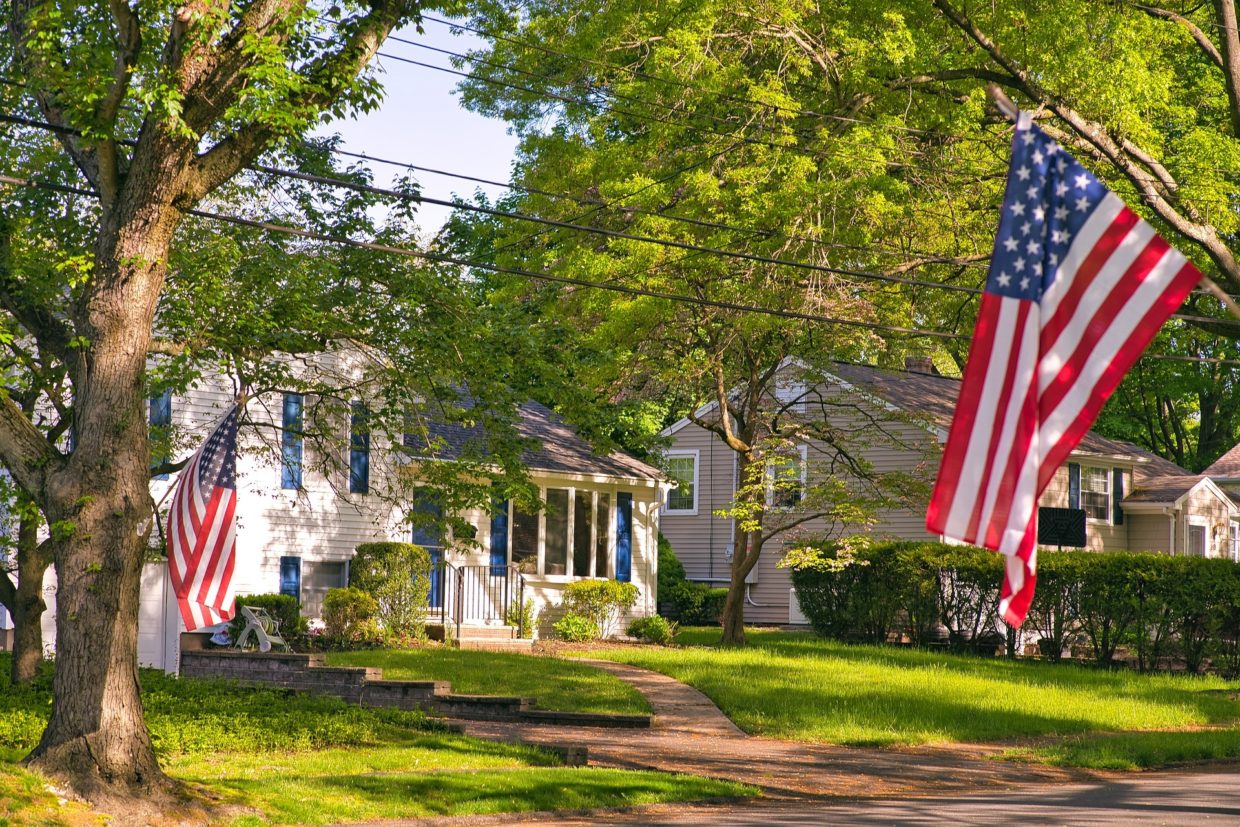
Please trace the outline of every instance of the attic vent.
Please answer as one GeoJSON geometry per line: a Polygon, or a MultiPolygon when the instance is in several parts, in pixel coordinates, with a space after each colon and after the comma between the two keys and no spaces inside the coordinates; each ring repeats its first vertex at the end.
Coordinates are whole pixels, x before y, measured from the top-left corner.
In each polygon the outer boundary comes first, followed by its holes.
{"type": "Polygon", "coordinates": [[[797,381],[784,381],[777,384],[775,390],[775,397],[780,404],[787,406],[790,412],[805,413],[807,409],[806,398],[808,389],[805,383],[797,381]]]}

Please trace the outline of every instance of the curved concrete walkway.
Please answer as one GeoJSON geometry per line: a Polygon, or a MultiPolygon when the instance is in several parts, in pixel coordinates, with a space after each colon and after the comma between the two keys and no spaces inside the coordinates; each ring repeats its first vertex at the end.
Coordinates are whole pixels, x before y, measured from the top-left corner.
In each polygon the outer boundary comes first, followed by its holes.
{"type": "Polygon", "coordinates": [[[655,715],[651,730],[558,727],[490,722],[462,722],[465,733],[483,738],[534,743],[582,745],[588,747],[590,765],[683,772],[759,785],[768,799],[841,798],[870,798],[953,793],[1010,788],[1031,784],[1071,783],[1097,777],[1088,773],[984,759],[983,751],[953,748],[861,749],[801,743],[745,735],[701,692],[664,675],[630,665],[587,659],[588,664],[604,670],[635,686],[648,700],[655,715]]]}

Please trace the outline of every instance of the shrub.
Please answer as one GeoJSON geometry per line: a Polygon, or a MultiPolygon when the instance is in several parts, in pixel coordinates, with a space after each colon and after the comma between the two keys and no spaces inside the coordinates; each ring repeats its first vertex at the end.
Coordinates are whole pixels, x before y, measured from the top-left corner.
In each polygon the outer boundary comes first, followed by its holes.
{"type": "Polygon", "coordinates": [[[263,609],[273,618],[278,621],[281,635],[286,641],[305,635],[308,627],[308,621],[300,615],[298,599],[290,595],[272,593],[253,595],[237,595],[236,600],[236,615],[230,623],[229,630],[233,642],[238,640],[247,622],[241,612],[241,606],[249,606],[263,609]]]}
{"type": "Polygon", "coordinates": [[[425,637],[425,613],[429,598],[431,561],[428,553],[421,546],[396,541],[360,544],[350,567],[350,585],[371,595],[378,603],[377,621],[388,634],[400,637],[421,639],[425,637]]]}
{"type": "Polygon", "coordinates": [[[677,624],[657,615],[634,619],[625,630],[628,635],[644,642],[660,645],[670,645],[676,636],[677,624]]]}
{"type": "Polygon", "coordinates": [[[697,582],[683,581],[672,586],[668,596],[669,614],[683,625],[711,625],[718,624],[727,595],[727,589],[710,587],[706,584],[697,582]]]}
{"type": "Polygon", "coordinates": [[[656,596],[659,601],[668,601],[673,590],[677,585],[685,582],[685,571],[683,566],[676,556],[670,542],[659,532],[657,540],[658,559],[657,588],[656,596]]]}
{"type": "Polygon", "coordinates": [[[515,597],[505,612],[505,624],[519,629],[522,638],[532,638],[537,619],[534,600],[528,597],[522,604],[515,597]]]}
{"type": "Polygon", "coordinates": [[[583,616],[590,620],[596,630],[597,637],[608,637],[613,634],[621,613],[631,608],[638,600],[639,592],[635,584],[611,580],[592,579],[572,582],[565,587],[563,605],[569,613],[583,616]]]}
{"type": "Polygon", "coordinates": [[[324,599],[323,617],[326,636],[334,641],[353,644],[372,644],[382,642],[382,634],[375,620],[379,605],[371,595],[356,587],[329,589],[324,599]]]}
{"type": "Polygon", "coordinates": [[[568,611],[553,627],[557,638],[572,642],[585,642],[597,639],[600,634],[598,628],[592,619],[583,615],[568,611]]]}

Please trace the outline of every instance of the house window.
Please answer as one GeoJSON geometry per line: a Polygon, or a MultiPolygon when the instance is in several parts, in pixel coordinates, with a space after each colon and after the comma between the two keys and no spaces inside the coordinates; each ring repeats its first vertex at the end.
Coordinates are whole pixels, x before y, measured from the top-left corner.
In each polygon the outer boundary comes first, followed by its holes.
{"type": "Polygon", "coordinates": [[[283,400],[281,454],[281,484],[283,489],[301,489],[303,481],[303,412],[304,400],[303,395],[294,393],[284,393],[283,400]]]}
{"type": "Polygon", "coordinates": [[[573,547],[573,562],[572,575],[579,577],[587,577],[591,575],[591,567],[593,543],[594,513],[593,492],[577,489],[574,496],[573,547]]]}
{"type": "Polygon", "coordinates": [[[354,401],[351,406],[349,489],[351,493],[369,493],[369,470],[370,448],[369,413],[367,407],[361,401],[354,401]]]}
{"type": "Polygon", "coordinates": [[[594,577],[605,578],[609,576],[611,515],[611,497],[610,493],[598,492],[596,500],[596,537],[594,577]]]}
{"type": "Polygon", "coordinates": [[[528,511],[516,501],[513,501],[512,514],[511,562],[519,567],[521,571],[528,573],[537,573],[537,567],[539,544],[539,511],[528,511]]]}
{"type": "Polygon", "coordinates": [[[565,489],[547,489],[546,496],[545,525],[545,549],[543,573],[549,575],[567,575],[568,532],[569,520],[569,491],[565,489]]]}
{"type": "Polygon", "coordinates": [[[806,481],[807,446],[802,445],[793,453],[771,457],[767,460],[766,475],[767,503],[769,507],[776,509],[790,510],[798,508],[803,500],[806,481]]]}
{"type": "Polygon", "coordinates": [[[667,493],[666,513],[692,515],[697,513],[698,451],[669,452],[667,459],[668,474],[676,485],[667,493]]]}
{"type": "Polygon", "coordinates": [[[1096,467],[1081,466],[1080,493],[1080,508],[1086,511],[1087,518],[1103,522],[1109,522],[1111,501],[1110,494],[1110,484],[1111,476],[1108,469],[1096,467]]]}
{"type": "Polygon", "coordinates": [[[301,558],[297,556],[282,556],[280,560],[279,589],[280,594],[294,596],[300,603],[301,597],[301,558]]]}
{"type": "Polygon", "coordinates": [[[1240,563],[1240,523],[1233,521],[1229,523],[1230,541],[1230,549],[1231,559],[1235,562],[1240,563]]]}
{"type": "Polygon", "coordinates": [[[1205,557],[1207,551],[1206,547],[1207,529],[1206,525],[1190,524],[1187,528],[1187,554],[1190,556],[1201,557],[1205,557]]]}
{"type": "MultiPolygon", "coordinates": [[[[160,394],[149,397],[149,422],[151,430],[151,438],[154,444],[151,459],[151,467],[155,468],[170,461],[169,430],[172,423],[172,397],[171,390],[167,389],[160,394]]],[[[170,478],[169,473],[156,474],[154,479],[165,480],[170,478]]]]}
{"type": "Polygon", "coordinates": [[[428,554],[431,564],[431,579],[428,597],[428,607],[439,608],[443,606],[444,580],[442,563],[444,547],[442,525],[442,507],[429,489],[416,489],[413,493],[411,509],[411,542],[422,547],[428,554]]]}
{"type": "Polygon", "coordinates": [[[330,561],[304,562],[301,580],[301,613],[308,617],[321,617],[324,598],[329,590],[347,586],[347,565],[343,562],[330,561]]]}
{"type": "Polygon", "coordinates": [[[606,578],[613,572],[611,556],[613,548],[619,550],[615,569],[616,577],[627,570],[625,557],[632,549],[632,494],[622,494],[616,497],[612,493],[572,488],[546,488],[542,510],[528,510],[517,502],[495,500],[493,504],[491,547],[491,564],[494,572],[510,561],[527,574],[606,578]],[[617,511],[615,521],[612,516],[613,504],[617,511]],[[613,526],[617,542],[612,543],[613,526]]]}

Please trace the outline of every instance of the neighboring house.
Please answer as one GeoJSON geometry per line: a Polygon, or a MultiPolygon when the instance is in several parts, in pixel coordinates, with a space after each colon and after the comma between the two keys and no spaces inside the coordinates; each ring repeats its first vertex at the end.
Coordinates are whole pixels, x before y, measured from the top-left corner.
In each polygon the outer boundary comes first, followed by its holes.
{"type": "MultiPolygon", "coordinates": [[[[1109,439],[1090,431],[1055,475],[1039,506],[1082,509],[1087,513],[1086,547],[1093,550],[1132,550],[1235,558],[1240,544],[1240,510],[1209,471],[1197,476],[1133,444],[1109,439]]],[[[874,433],[861,452],[877,472],[904,471],[932,478],[949,429],[960,381],[935,374],[929,364],[913,362],[903,371],[837,362],[823,375],[809,376],[804,367],[789,362],[778,387],[793,390],[787,399],[832,400],[830,420],[835,426],[874,433]]],[[[685,418],[662,432],[672,442],[666,453],[669,472],[680,483],[665,500],[661,527],[691,579],[723,585],[729,580],[734,522],[713,513],[730,505],[737,487],[735,455],[711,433],[685,418]]],[[[788,570],[778,568],[787,538],[776,537],[767,543],[760,561],[748,578],[746,618],[754,622],[783,623],[800,620],[788,570]]],[[[926,540],[942,539],[925,530],[925,506],[881,511],[870,533],[878,537],[926,540]]],[[[1217,464],[1231,456],[1229,477],[1240,492],[1240,445],[1217,464]]],[[[828,526],[814,521],[798,528],[797,538],[828,530],[828,526]]],[[[713,416],[713,405],[697,411],[699,418],[713,416]]],[[[802,445],[802,461],[813,453],[802,445]]]]}
{"type": "MultiPolygon", "coordinates": [[[[534,442],[523,458],[545,506],[535,511],[508,499],[459,516],[474,527],[473,537],[454,538],[422,525],[410,528],[409,513],[434,509],[428,501],[399,504],[379,494],[385,478],[417,452],[415,442],[406,436],[406,450],[392,451],[374,434],[341,433],[341,471],[331,479],[313,470],[312,445],[295,435],[305,413],[306,400],[299,394],[275,392],[248,401],[247,421],[276,425],[288,430],[243,428],[239,442],[235,591],[239,595],[278,592],[299,597],[304,616],[318,618],[327,590],[347,585],[349,563],[358,544],[383,540],[413,541],[425,546],[449,574],[436,578],[430,609],[462,607],[464,624],[500,624],[520,581],[538,613],[544,634],[558,617],[563,587],[571,581],[593,577],[631,581],[641,593],[633,617],[655,613],[659,508],[668,485],[659,470],[623,453],[600,454],[545,407],[531,402],[521,406],[517,432],[534,442]],[[260,440],[274,433],[275,450],[263,448],[260,440]]],[[[174,428],[182,437],[178,457],[193,452],[226,411],[233,397],[229,388],[205,384],[182,396],[164,396],[150,400],[151,425],[174,428]]],[[[174,662],[179,619],[162,566],[148,566],[144,578],[140,628],[140,662],[161,667],[174,662]]],[[[478,434],[465,428],[431,425],[438,459],[448,462],[478,434]]],[[[177,480],[175,475],[151,481],[153,500],[162,502],[177,480]]],[[[44,626],[45,643],[54,642],[54,580],[47,589],[50,607],[44,626]]]]}

